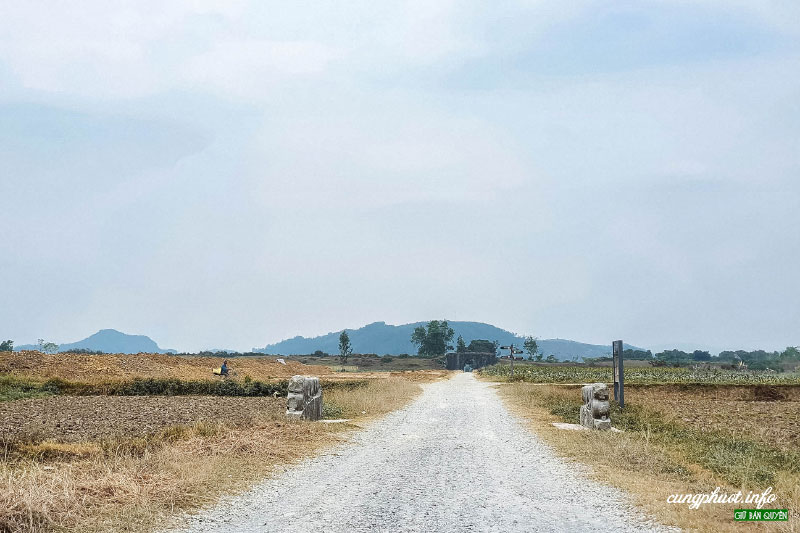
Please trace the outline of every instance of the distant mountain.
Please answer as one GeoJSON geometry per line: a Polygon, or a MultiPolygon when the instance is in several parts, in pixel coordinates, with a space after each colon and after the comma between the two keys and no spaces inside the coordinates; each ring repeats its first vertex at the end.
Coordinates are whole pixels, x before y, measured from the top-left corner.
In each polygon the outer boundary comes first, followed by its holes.
{"type": "MultiPolygon", "coordinates": [[[[176,350],[166,350],[159,347],[156,342],[144,335],[129,335],[113,329],[103,329],[87,338],[77,342],[59,345],[59,352],[66,352],[78,349],[85,349],[110,353],[174,353],[176,350]]],[[[23,350],[36,350],[38,345],[21,345],[16,347],[14,351],[23,350]]]]}
{"type": "MultiPolygon", "coordinates": [[[[376,322],[357,329],[347,329],[350,340],[356,353],[375,353],[381,355],[417,354],[417,349],[410,341],[411,334],[416,327],[427,324],[420,322],[402,325],[389,325],[384,322],[376,322]]],[[[338,340],[341,332],[337,331],[311,338],[299,336],[260,348],[253,348],[254,352],[285,355],[310,354],[318,350],[332,354],[338,353],[338,340]]],[[[546,356],[552,354],[561,360],[570,360],[577,356],[578,360],[584,357],[599,357],[610,354],[612,345],[595,345],[560,339],[539,339],[539,352],[546,356]]],[[[521,347],[524,341],[523,337],[489,324],[477,322],[453,321],[448,323],[455,331],[454,342],[460,334],[467,344],[474,339],[498,340],[501,345],[514,344],[521,347]]],[[[625,348],[636,348],[626,344],[625,348]]]]}

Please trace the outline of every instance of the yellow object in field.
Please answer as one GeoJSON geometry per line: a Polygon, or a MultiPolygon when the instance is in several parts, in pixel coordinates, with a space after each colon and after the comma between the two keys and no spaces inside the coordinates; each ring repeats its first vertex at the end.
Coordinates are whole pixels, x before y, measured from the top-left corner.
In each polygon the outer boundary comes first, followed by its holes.
{"type": "Polygon", "coordinates": [[[216,375],[220,375],[222,374],[222,370],[221,367],[218,367],[213,369],[213,374],[216,375]]]}

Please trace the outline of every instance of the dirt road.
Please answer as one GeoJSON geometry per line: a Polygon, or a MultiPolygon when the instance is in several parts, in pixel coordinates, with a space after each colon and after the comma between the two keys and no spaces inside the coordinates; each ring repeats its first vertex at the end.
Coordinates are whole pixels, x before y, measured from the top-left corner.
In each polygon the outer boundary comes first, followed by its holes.
{"type": "Polygon", "coordinates": [[[642,512],[630,506],[620,492],[587,480],[575,468],[559,459],[506,410],[492,386],[466,373],[445,381],[429,384],[418,400],[354,435],[351,442],[323,455],[288,469],[245,494],[220,502],[216,507],[186,520],[180,533],[217,532],[316,531],[334,532],[376,531],[650,531],[662,529],[642,516],[642,512]]]}

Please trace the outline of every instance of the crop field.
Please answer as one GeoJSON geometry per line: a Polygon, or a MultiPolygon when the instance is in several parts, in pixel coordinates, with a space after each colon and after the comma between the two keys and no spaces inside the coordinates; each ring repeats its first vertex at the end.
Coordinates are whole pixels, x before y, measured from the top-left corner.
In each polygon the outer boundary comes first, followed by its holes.
{"type": "MultiPolygon", "coordinates": [[[[4,399],[2,379],[15,379],[34,382],[43,382],[54,379],[78,384],[113,387],[112,383],[127,383],[146,380],[178,380],[182,382],[224,382],[221,377],[213,375],[212,370],[220,366],[222,361],[221,357],[180,356],[165,354],[82,354],[66,353],[46,354],[35,351],[0,352],[0,400],[4,399]]],[[[354,357],[349,365],[342,367],[336,357],[318,358],[302,358],[304,362],[283,357],[284,363],[280,363],[275,356],[247,356],[228,359],[233,381],[241,382],[247,378],[264,383],[281,382],[294,375],[312,375],[324,378],[327,382],[386,378],[390,375],[402,375],[411,371],[425,373],[427,380],[434,380],[448,372],[441,368],[430,364],[430,360],[412,361],[408,364],[397,364],[409,359],[393,358],[363,357],[354,357]]]]}
{"type": "MultiPolygon", "coordinates": [[[[701,384],[724,385],[749,384],[782,385],[800,384],[800,373],[782,373],[762,371],[741,371],[716,369],[708,370],[695,370],[691,368],[659,367],[650,367],[638,366],[625,369],[625,384],[701,384]]],[[[610,384],[613,380],[611,367],[515,365],[513,380],[535,383],[574,384],[600,382],[610,384]]],[[[497,380],[512,380],[510,366],[507,362],[482,369],[481,374],[497,380]]]]}
{"type": "Polygon", "coordinates": [[[213,376],[212,369],[220,366],[222,358],[147,354],[47,354],[26,351],[0,354],[0,531],[131,532],[149,530],[183,509],[193,509],[227,491],[243,487],[269,474],[274,466],[297,460],[337,441],[357,423],[404,405],[420,392],[419,382],[434,381],[448,374],[444,370],[406,371],[336,372],[328,366],[303,364],[286,358],[282,364],[275,356],[229,358],[230,377],[213,376]],[[295,374],[320,376],[325,398],[325,415],[354,421],[342,424],[311,424],[285,420],[287,378],[295,374]]]}
{"type": "Polygon", "coordinates": [[[230,366],[248,371],[227,379],[203,379],[217,359],[143,355],[80,355],[72,365],[71,354],[3,354],[4,369],[14,371],[0,378],[0,532],[140,532],[163,526],[170,517],[212,501],[222,493],[240,490],[272,473],[275,466],[299,460],[343,439],[357,424],[406,404],[422,390],[418,383],[443,378],[446,371],[361,373],[332,373],[329,368],[289,362],[285,366],[268,358],[236,359],[230,366]],[[348,423],[320,424],[286,419],[285,374],[322,374],[325,414],[332,418],[347,418],[348,423]],[[272,381],[255,381],[250,375],[272,381]],[[41,361],[42,368],[31,367],[41,361]]]}
{"type": "Polygon", "coordinates": [[[800,450],[800,386],[633,386],[626,389],[626,403],[632,403],[658,413],[667,421],[683,425],[701,433],[724,433],[734,439],[747,439],[787,452],[800,450]]]}
{"type": "MultiPolygon", "coordinates": [[[[207,380],[220,379],[212,374],[212,369],[220,367],[222,360],[218,357],[178,356],[166,354],[82,354],[66,353],[46,354],[35,351],[0,352],[0,375],[29,378],[42,380],[56,378],[74,382],[88,383],[153,378],[158,379],[207,380]]],[[[242,378],[246,376],[264,381],[285,379],[297,374],[311,373],[315,375],[333,374],[327,367],[306,365],[291,361],[281,364],[276,357],[264,357],[229,358],[229,364],[236,377],[242,378]]]]}
{"type": "Polygon", "coordinates": [[[53,396],[45,398],[29,399],[0,403],[0,441],[7,443],[21,442],[33,443],[47,440],[57,442],[77,442],[86,440],[113,439],[150,435],[170,426],[189,425],[199,422],[223,422],[227,425],[237,426],[250,425],[261,416],[279,414],[285,409],[285,399],[268,397],[156,396],[53,396]]]}

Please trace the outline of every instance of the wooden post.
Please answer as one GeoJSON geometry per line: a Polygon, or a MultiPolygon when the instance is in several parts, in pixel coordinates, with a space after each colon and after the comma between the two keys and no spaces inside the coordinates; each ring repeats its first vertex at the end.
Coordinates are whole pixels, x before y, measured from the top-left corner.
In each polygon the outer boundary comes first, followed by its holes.
{"type": "Polygon", "coordinates": [[[614,398],[619,404],[621,408],[624,408],[624,374],[623,351],[623,340],[618,340],[612,343],[613,374],[614,384],[614,398]]]}

